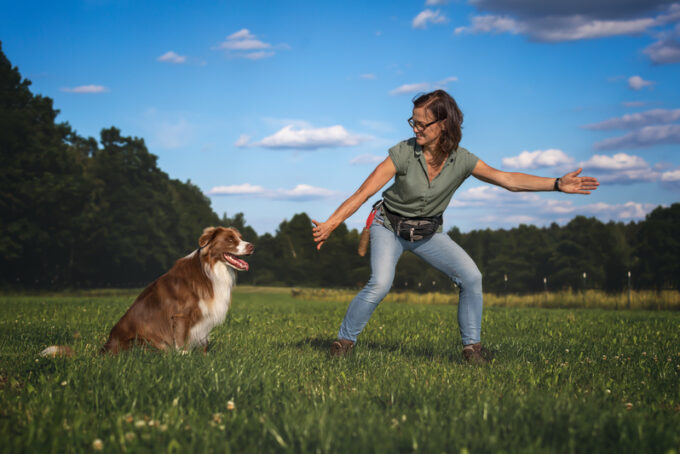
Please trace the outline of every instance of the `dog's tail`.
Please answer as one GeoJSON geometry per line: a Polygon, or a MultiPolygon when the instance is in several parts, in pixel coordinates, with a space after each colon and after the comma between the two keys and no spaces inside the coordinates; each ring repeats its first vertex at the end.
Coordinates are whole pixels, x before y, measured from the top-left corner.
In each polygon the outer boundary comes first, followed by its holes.
{"type": "Polygon", "coordinates": [[[53,358],[58,357],[71,357],[75,355],[75,351],[69,346],[54,345],[46,348],[39,353],[40,356],[53,358]]]}
{"type": "MultiPolygon", "coordinates": [[[[72,357],[76,354],[72,347],[63,345],[53,345],[46,348],[38,354],[42,357],[50,358],[63,357],[72,357]]],[[[105,354],[109,353],[114,354],[118,353],[121,348],[119,341],[114,339],[115,340],[110,340],[102,346],[99,353],[101,354],[105,354]]]]}

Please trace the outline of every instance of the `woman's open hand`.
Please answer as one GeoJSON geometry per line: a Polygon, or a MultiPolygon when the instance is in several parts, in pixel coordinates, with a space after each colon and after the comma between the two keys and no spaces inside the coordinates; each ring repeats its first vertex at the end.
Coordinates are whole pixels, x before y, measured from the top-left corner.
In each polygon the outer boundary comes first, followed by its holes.
{"type": "Polygon", "coordinates": [[[577,176],[582,172],[582,168],[580,168],[575,171],[568,173],[560,178],[559,189],[561,192],[578,194],[590,194],[591,191],[597,189],[599,183],[595,177],[581,177],[577,176]]]}

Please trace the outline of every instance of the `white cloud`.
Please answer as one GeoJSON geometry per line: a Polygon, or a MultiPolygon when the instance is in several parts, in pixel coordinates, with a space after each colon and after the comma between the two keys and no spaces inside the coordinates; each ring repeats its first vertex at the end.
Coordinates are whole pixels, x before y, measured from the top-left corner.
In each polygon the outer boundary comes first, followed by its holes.
{"type": "Polygon", "coordinates": [[[645,87],[650,87],[656,84],[654,82],[645,80],[639,76],[631,76],[628,80],[628,84],[631,89],[638,91],[645,87]]]}
{"type": "MultiPolygon", "coordinates": [[[[663,9],[675,0],[628,0],[624,2],[620,0],[572,0],[568,2],[537,0],[470,0],[471,4],[482,10],[506,13],[512,13],[518,16],[527,18],[536,17],[582,15],[598,19],[617,17],[637,17],[649,12],[657,12],[663,9]]],[[[675,8],[669,7],[668,12],[673,15],[675,8]]]]}
{"type": "Polygon", "coordinates": [[[253,52],[244,54],[242,57],[248,59],[253,60],[257,60],[274,56],[276,52],[270,51],[260,51],[256,52],[253,52]]]}
{"type": "Polygon", "coordinates": [[[680,42],[678,39],[680,36],[680,26],[678,26],[674,34],[668,34],[661,37],[660,39],[643,50],[644,54],[648,55],[651,61],[656,64],[663,64],[680,63],[680,42]]]}
{"type": "Polygon", "coordinates": [[[653,167],[655,170],[662,171],[666,171],[673,168],[674,164],[670,162],[662,161],[656,163],[653,167]]]}
{"type": "Polygon", "coordinates": [[[278,190],[276,194],[276,198],[291,200],[309,200],[326,198],[334,196],[336,193],[327,189],[312,186],[304,184],[299,184],[291,190],[278,190]]]}
{"type": "Polygon", "coordinates": [[[619,153],[612,156],[600,155],[595,155],[587,161],[580,164],[580,166],[588,169],[609,170],[636,170],[650,168],[649,164],[642,158],[638,156],[630,155],[623,153],[619,153]]]}
{"type": "Polygon", "coordinates": [[[259,39],[247,29],[244,28],[228,36],[217,48],[226,51],[227,55],[231,57],[255,60],[271,57],[275,55],[274,49],[286,49],[289,47],[285,44],[273,45],[259,39]]]}
{"type": "Polygon", "coordinates": [[[547,42],[557,42],[599,38],[619,35],[638,34],[642,33],[649,28],[655,25],[654,19],[617,20],[595,20],[582,16],[558,17],[549,17],[526,20],[515,19],[509,16],[491,15],[473,17],[471,26],[465,27],[459,27],[454,31],[458,34],[465,33],[498,33],[527,34],[532,40],[547,42]]]}
{"type": "MultiPolygon", "coordinates": [[[[655,1],[622,2],[618,1],[581,1],[557,2],[524,0],[520,2],[505,0],[474,0],[470,2],[479,9],[492,13],[472,17],[470,25],[456,28],[455,33],[506,33],[527,35],[531,40],[546,42],[558,42],[600,38],[623,35],[638,35],[654,31],[659,27],[666,26],[680,19],[680,4],[676,3],[669,6],[667,0],[655,1]],[[665,10],[665,13],[653,16],[649,14],[665,10]]],[[[645,51],[651,58],[660,60],[676,58],[676,51],[671,42],[662,40],[645,51]]]]}
{"type": "Polygon", "coordinates": [[[223,49],[238,50],[257,50],[269,48],[272,46],[255,38],[257,37],[250,33],[248,29],[243,29],[228,36],[225,41],[221,43],[219,47],[223,49]]]}
{"type": "Polygon", "coordinates": [[[619,137],[611,138],[595,143],[594,147],[599,150],[609,150],[620,149],[641,148],[655,145],[670,144],[676,144],[680,143],[680,124],[673,124],[669,125],[663,125],[647,126],[619,137]]]}
{"type": "Polygon", "coordinates": [[[661,176],[661,181],[664,182],[680,182],[680,169],[664,172],[661,176]]]}
{"type": "Polygon", "coordinates": [[[545,213],[560,215],[568,215],[574,211],[573,201],[569,200],[565,200],[541,199],[542,206],[541,211],[545,213]]]}
{"type": "Polygon", "coordinates": [[[243,28],[239,31],[232,34],[227,37],[227,40],[250,40],[255,39],[255,35],[251,34],[248,29],[243,28]]]}
{"type": "Polygon", "coordinates": [[[178,54],[173,51],[169,51],[164,54],[158,57],[157,60],[161,62],[164,62],[176,64],[181,64],[185,63],[187,58],[186,56],[182,56],[178,54]]]}
{"type": "MultiPolygon", "coordinates": [[[[349,147],[357,145],[367,140],[367,137],[351,134],[342,125],[337,125],[324,128],[302,128],[291,125],[287,125],[272,135],[264,138],[258,142],[251,145],[267,148],[278,149],[311,149],[342,147],[349,147]]],[[[243,142],[241,146],[245,146],[247,142],[243,142]]]]}
{"type": "Polygon", "coordinates": [[[350,160],[350,165],[366,165],[377,164],[385,160],[385,156],[381,156],[365,154],[357,156],[350,160]]]}
{"type": "Polygon", "coordinates": [[[262,195],[267,191],[262,186],[256,185],[252,185],[248,183],[245,183],[240,185],[220,186],[215,186],[205,194],[210,195],[262,195]]]}
{"type": "Polygon", "coordinates": [[[259,185],[253,185],[249,183],[243,183],[245,184],[226,186],[215,186],[205,194],[212,196],[241,196],[256,197],[274,200],[306,201],[334,197],[337,193],[327,189],[304,184],[298,184],[292,189],[285,189],[269,190],[259,185]]]}
{"type": "Polygon", "coordinates": [[[546,150],[538,150],[531,152],[524,150],[518,156],[507,158],[503,158],[502,163],[504,167],[519,169],[533,169],[547,167],[570,165],[573,163],[573,159],[569,157],[559,149],[550,149],[546,150]]]}
{"type": "Polygon", "coordinates": [[[70,93],[83,94],[96,94],[108,92],[109,90],[107,87],[99,85],[82,85],[84,86],[79,86],[71,88],[63,88],[59,91],[70,93]]]}
{"type": "Polygon", "coordinates": [[[375,74],[369,73],[365,73],[367,74],[361,74],[359,77],[359,78],[369,80],[373,80],[377,79],[377,76],[375,74]]]}
{"type": "Polygon", "coordinates": [[[673,190],[680,190],[680,169],[676,169],[674,170],[670,170],[661,174],[661,184],[667,188],[673,190]]]}
{"type": "Polygon", "coordinates": [[[646,215],[659,205],[654,204],[629,201],[622,204],[610,204],[602,202],[586,205],[579,208],[575,214],[581,214],[594,216],[601,220],[608,220],[629,221],[639,219],[644,219],[646,215]]]}
{"type": "Polygon", "coordinates": [[[568,216],[574,211],[573,202],[569,200],[553,200],[541,198],[537,193],[529,192],[514,193],[496,186],[487,185],[472,188],[455,194],[449,206],[453,208],[464,209],[480,209],[495,213],[487,216],[486,223],[508,226],[520,223],[534,223],[538,224],[555,221],[555,216],[568,216]],[[520,217],[528,217],[520,221],[520,217]]]}
{"type": "Polygon", "coordinates": [[[430,91],[432,87],[431,83],[424,82],[422,83],[404,84],[393,90],[389,92],[392,95],[404,94],[409,93],[430,91]]]}
{"type": "Polygon", "coordinates": [[[455,34],[468,33],[506,33],[515,34],[522,33],[526,28],[522,23],[517,21],[510,17],[504,16],[486,15],[484,16],[477,16],[472,18],[472,25],[469,27],[459,27],[455,29],[455,34]]]}
{"type": "Polygon", "coordinates": [[[556,28],[552,29],[549,25],[550,21],[546,21],[546,27],[535,31],[535,37],[542,41],[555,42],[591,39],[622,35],[634,35],[643,33],[647,29],[655,24],[653,19],[646,18],[629,20],[591,20],[587,18],[573,17],[559,22],[556,28]]]}
{"type": "Polygon", "coordinates": [[[421,12],[413,19],[412,24],[412,28],[423,29],[427,28],[428,23],[439,24],[447,22],[448,20],[445,16],[441,14],[440,10],[432,11],[434,10],[426,9],[421,12]]]}
{"type": "Polygon", "coordinates": [[[653,109],[644,112],[640,112],[631,114],[627,114],[619,118],[612,118],[599,123],[585,125],[585,129],[599,130],[622,129],[638,128],[649,125],[663,123],[670,123],[680,120],[680,109],[653,109]]]}
{"type": "Polygon", "coordinates": [[[643,52],[648,55],[653,62],[657,64],[676,63],[680,63],[680,42],[672,39],[667,39],[656,42],[646,48],[643,52]]]}
{"type": "Polygon", "coordinates": [[[467,207],[496,206],[506,206],[509,204],[514,204],[533,203],[538,202],[540,198],[537,194],[528,192],[516,193],[511,192],[497,186],[485,185],[471,188],[461,193],[456,193],[450,205],[452,207],[467,207]]]}
{"type": "Polygon", "coordinates": [[[443,79],[436,83],[438,85],[446,85],[451,82],[455,82],[458,81],[458,78],[454,76],[451,76],[444,79],[443,79]]]}
{"type": "Polygon", "coordinates": [[[430,6],[443,5],[448,4],[450,0],[426,0],[426,6],[430,6]]]}
{"type": "Polygon", "coordinates": [[[659,180],[660,173],[652,168],[644,159],[638,156],[630,155],[623,153],[619,153],[612,156],[600,155],[595,155],[585,162],[580,163],[587,173],[597,177],[600,183],[613,184],[625,184],[641,182],[653,182],[659,180]]]}
{"type": "Polygon", "coordinates": [[[411,93],[424,92],[428,92],[440,88],[445,88],[445,86],[451,82],[455,82],[459,79],[456,77],[448,77],[437,82],[425,82],[408,84],[402,85],[390,91],[390,95],[397,95],[411,93]]]}
{"type": "MultiPolygon", "coordinates": [[[[660,25],[672,23],[680,21],[680,4],[672,0],[673,2],[668,9],[668,13],[658,16],[657,19],[660,25]]],[[[666,1],[670,4],[670,0],[666,1]]],[[[676,26],[676,30],[680,28],[676,26]]]]}
{"type": "Polygon", "coordinates": [[[244,39],[240,40],[228,40],[222,43],[220,47],[224,49],[237,50],[248,50],[246,51],[267,49],[271,47],[271,45],[255,39],[244,39]]]}
{"type": "Polygon", "coordinates": [[[661,174],[661,181],[662,185],[670,189],[676,190],[680,190],[680,168],[672,170],[666,171],[661,174]]]}
{"type": "Polygon", "coordinates": [[[234,144],[234,146],[239,147],[244,147],[248,145],[250,138],[251,137],[245,134],[241,134],[237,140],[234,144]]]}
{"type": "Polygon", "coordinates": [[[490,210],[493,214],[480,218],[483,222],[508,227],[521,223],[546,224],[553,222],[565,222],[577,215],[594,216],[603,221],[614,220],[628,221],[636,219],[643,219],[656,205],[630,201],[622,204],[611,204],[599,202],[582,205],[574,205],[574,198],[564,198],[554,199],[541,197],[536,193],[513,193],[497,187],[489,186],[481,186],[469,189],[455,195],[450,206],[455,209],[490,210]]]}
{"type": "Polygon", "coordinates": [[[531,224],[539,220],[535,217],[526,215],[512,215],[510,216],[505,216],[504,221],[509,223],[516,224],[531,224]]]}

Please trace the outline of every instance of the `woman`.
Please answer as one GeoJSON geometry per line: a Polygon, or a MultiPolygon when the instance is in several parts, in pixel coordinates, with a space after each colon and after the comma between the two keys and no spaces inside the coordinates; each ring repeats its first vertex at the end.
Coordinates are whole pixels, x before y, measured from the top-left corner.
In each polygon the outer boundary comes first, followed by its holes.
{"type": "Polygon", "coordinates": [[[578,176],[582,168],[556,179],[541,177],[520,173],[500,171],[489,166],[459,145],[462,135],[461,128],[463,116],[454,99],[441,89],[415,98],[412,117],[408,121],[416,136],[389,149],[389,155],[369,176],[355,193],[350,197],[323,223],[314,220],[313,236],[319,250],[335,228],[348,218],[389,181],[395,177],[395,183],[384,191],[382,205],[377,208],[370,230],[371,266],[372,273],[368,283],[351,302],[339,331],[337,340],[332,343],[330,351],[333,356],[341,356],[349,352],[378,304],[388,292],[392,284],[398,259],[404,250],[411,251],[447,275],[460,289],[458,319],[465,360],[475,364],[487,363],[488,353],[481,345],[482,295],[481,274],[472,259],[441,228],[441,216],[456,190],[470,174],[483,181],[500,186],[511,191],[558,191],[577,194],[588,194],[599,185],[596,178],[578,176]]]}

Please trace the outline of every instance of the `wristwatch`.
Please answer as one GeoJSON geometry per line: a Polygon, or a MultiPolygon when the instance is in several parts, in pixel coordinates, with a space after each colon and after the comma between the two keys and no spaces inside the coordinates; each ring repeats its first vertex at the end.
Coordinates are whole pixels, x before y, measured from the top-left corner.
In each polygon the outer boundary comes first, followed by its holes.
{"type": "Polygon", "coordinates": [[[559,189],[559,184],[561,180],[561,178],[556,178],[554,184],[553,190],[556,191],[561,192],[560,187],[559,189]]]}

